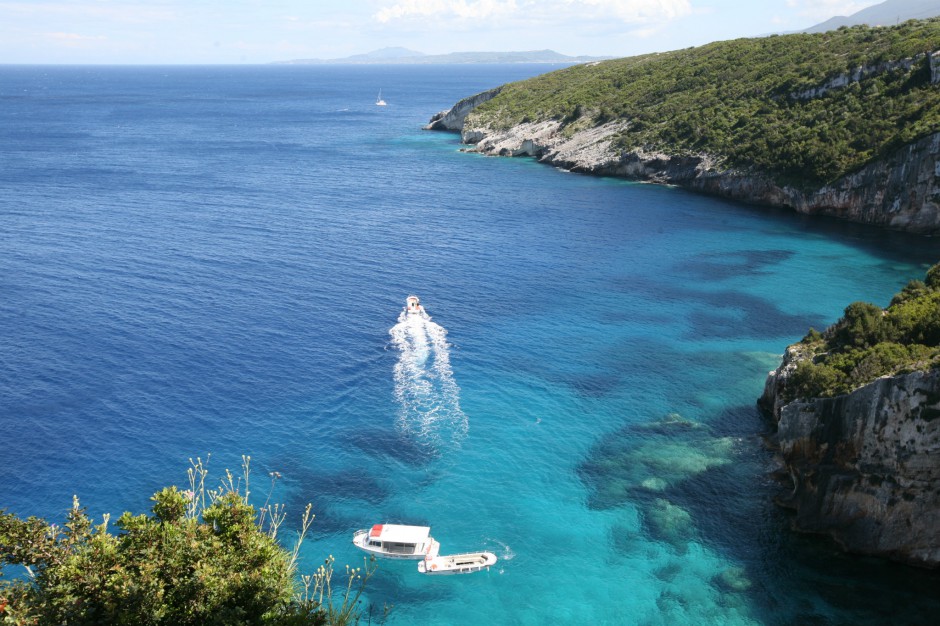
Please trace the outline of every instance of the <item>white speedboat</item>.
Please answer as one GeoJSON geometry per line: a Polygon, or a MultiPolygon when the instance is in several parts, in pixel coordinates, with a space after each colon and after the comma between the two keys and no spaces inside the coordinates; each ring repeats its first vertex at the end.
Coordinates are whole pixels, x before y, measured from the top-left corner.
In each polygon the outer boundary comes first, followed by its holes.
{"type": "Polygon", "coordinates": [[[406,305],[405,309],[406,313],[411,314],[416,314],[420,315],[425,313],[423,306],[421,305],[418,297],[413,295],[406,297],[406,305]]]}
{"type": "Polygon", "coordinates": [[[465,553],[453,555],[443,555],[425,558],[418,565],[418,573],[431,574],[464,574],[476,572],[489,568],[497,562],[497,558],[495,554],[486,551],[482,552],[465,553]]]}
{"type": "Polygon", "coordinates": [[[436,557],[439,551],[440,544],[430,536],[430,527],[392,524],[377,524],[368,530],[359,530],[354,533],[352,542],[355,546],[375,556],[398,559],[412,559],[416,560],[436,557]]]}

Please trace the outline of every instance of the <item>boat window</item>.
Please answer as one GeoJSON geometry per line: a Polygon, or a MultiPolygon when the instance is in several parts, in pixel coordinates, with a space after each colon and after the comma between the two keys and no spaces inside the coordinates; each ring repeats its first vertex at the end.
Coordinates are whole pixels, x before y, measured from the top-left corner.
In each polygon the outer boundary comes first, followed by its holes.
{"type": "Polygon", "coordinates": [[[369,542],[369,545],[374,546],[381,546],[381,541],[371,540],[369,542]]]}
{"type": "Polygon", "coordinates": [[[394,542],[387,542],[385,545],[385,549],[389,552],[393,553],[412,554],[415,552],[415,544],[411,544],[394,542]]]}

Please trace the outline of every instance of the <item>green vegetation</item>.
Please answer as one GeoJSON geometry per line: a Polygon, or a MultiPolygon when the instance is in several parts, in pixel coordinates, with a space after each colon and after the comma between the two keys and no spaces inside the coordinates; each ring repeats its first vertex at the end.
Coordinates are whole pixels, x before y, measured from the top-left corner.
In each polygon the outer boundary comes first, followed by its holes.
{"type": "Polygon", "coordinates": [[[879,377],[940,367],[940,263],[928,270],[925,282],[913,280],[895,296],[886,310],[870,303],[854,302],[847,307],[842,318],[822,334],[812,329],[799,345],[810,358],[799,363],[784,392],[786,402],[798,398],[829,397],[846,393],[879,377]]]}
{"type": "Polygon", "coordinates": [[[0,583],[0,624],[99,625],[106,624],[186,626],[207,625],[229,626],[258,624],[284,626],[351,624],[359,621],[358,599],[376,566],[367,563],[363,569],[347,567],[347,584],[334,592],[332,556],[312,575],[294,577],[301,543],[313,520],[308,504],[293,551],[286,550],[276,542],[277,531],[286,518],[282,505],[266,505],[257,510],[248,502],[250,457],[243,457],[243,474],[237,481],[228,471],[219,489],[205,489],[206,468],[198,459],[189,471],[190,489],[166,488],[153,495],[152,515],[124,513],[117,520],[118,535],[108,531],[109,516],[95,526],[75,497],[64,528],[34,517],[23,520],[0,509],[0,576],[7,565],[25,566],[27,577],[0,583]]]}
{"type": "Polygon", "coordinates": [[[629,124],[618,136],[617,145],[624,150],[642,149],[676,155],[709,153],[724,158],[726,166],[745,170],[755,168],[774,177],[778,182],[812,188],[836,179],[915,140],[940,130],[940,88],[932,82],[927,54],[940,48],[940,18],[910,22],[894,27],[855,27],[817,34],[798,34],[719,42],[695,48],[576,66],[505,86],[498,96],[474,110],[468,123],[505,129],[520,123],[550,119],[562,121],[568,133],[619,119],[629,124]],[[861,79],[814,96],[807,93],[841,76],[850,76],[859,68],[871,69],[861,79]],[[911,68],[878,69],[879,64],[918,57],[911,68]]]}

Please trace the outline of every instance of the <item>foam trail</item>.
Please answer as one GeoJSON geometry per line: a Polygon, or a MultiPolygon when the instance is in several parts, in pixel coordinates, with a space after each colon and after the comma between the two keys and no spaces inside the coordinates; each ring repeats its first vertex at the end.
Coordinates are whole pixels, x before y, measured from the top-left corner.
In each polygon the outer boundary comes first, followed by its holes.
{"type": "Polygon", "coordinates": [[[447,341],[445,329],[431,320],[425,312],[409,314],[403,311],[396,325],[390,329],[392,341],[399,351],[399,359],[394,368],[395,396],[399,403],[398,425],[401,430],[418,441],[437,450],[446,445],[458,445],[466,435],[469,421],[460,408],[459,387],[454,379],[449,358],[450,346],[447,341]]]}

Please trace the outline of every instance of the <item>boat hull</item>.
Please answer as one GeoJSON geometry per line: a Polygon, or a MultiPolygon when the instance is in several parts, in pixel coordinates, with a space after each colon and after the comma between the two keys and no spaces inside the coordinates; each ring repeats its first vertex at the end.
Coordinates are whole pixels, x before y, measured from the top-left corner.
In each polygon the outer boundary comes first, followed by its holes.
{"type": "Polygon", "coordinates": [[[434,575],[450,575],[474,573],[489,568],[497,562],[497,556],[490,552],[478,552],[453,555],[447,555],[425,558],[418,565],[419,573],[434,575]]]}

